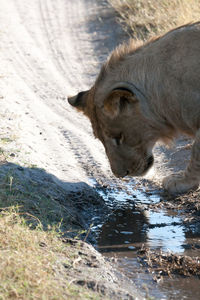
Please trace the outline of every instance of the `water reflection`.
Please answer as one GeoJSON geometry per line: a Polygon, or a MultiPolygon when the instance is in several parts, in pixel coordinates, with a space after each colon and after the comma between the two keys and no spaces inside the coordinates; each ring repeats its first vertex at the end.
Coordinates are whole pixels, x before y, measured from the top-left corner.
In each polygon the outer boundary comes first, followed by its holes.
{"type": "MultiPolygon", "coordinates": [[[[132,250],[136,247],[144,244],[148,247],[156,249],[157,248],[167,251],[179,252],[180,253],[184,251],[183,245],[185,240],[185,234],[181,219],[177,216],[173,214],[169,216],[166,211],[160,209],[157,213],[151,209],[148,209],[148,205],[160,202],[160,195],[154,191],[151,193],[146,193],[142,190],[135,190],[132,184],[127,184],[123,189],[116,189],[114,186],[108,189],[104,189],[100,186],[96,186],[96,190],[104,199],[113,212],[112,213],[104,224],[99,224],[93,229],[98,231],[98,244],[99,248],[109,251],[116,249],[116,251],[123,250],[124,251],[128,249],[132,250]]],[[[93,179],[93,184],[95,184],[93,179]]]]}
{"type": "Polygon", "coordinates": [[[117,209],[109,217],[107,221],[102,226],[99,234],[98,243],[99,248],[105,251],[111,250],[113,251],[116,247],[116,251],[131,249],[131,250],[144,243],[147,247],[154,248],[158,248],[166,251],[168,250],[181,253],[180,252],[184,251],[183,245],[185,238],[184,229],[181,225],[179,217],[171,217],[166,215],[163,211],[159,212],[147,211],[137,207],[127,208],[126,207],[117,209]]]}
{"type": "Polygon", "coordinates": [[[150,211],[149,218],[149,224],[151,224],[151,228],[148,232],[148,243],[150,248],[157,248],[161,249],[165,251],[169,251],[176,252],[180,253],[184,251],[184,247],[183,249],[182,245],[184,243],[185,239],[184,227],[182,226],[180,218],[175,216],[170,216],[166,215],[166,213],[161,210],[160,212],[156,212],[150,211]]]}
{"type": "Polygon", "coordinates": [[[124,248],[123,245],[126,245],[134,243],[141,242],[145,242],[147,239],[148,219],[145,213],[145,211],[141,211],[135,208],[126,208],[124,209],[118,209],[114,211],[112,215],[110,215],[106,223],[102,225],[101,231],[99,235],[98,244],[100,246],[104,246],[108,248],[111,246],[119,248],[124,248]]]}
{"type": "Polygon", "coordinates": [[[200,246],[200,223],[196,223],[190,224],[184,223],[178,211],[160,209],[156,211],[149,207],[155,207],[151,205],[160,201],[159,193],[154,192],[146,193],[143,190],[137,191],[127,185],[124,190],[115,188],[109,189],[102,189],[102,187],[97,187],[97,190],[111,209],[112,213],[108,217],[104,224],[98,224],[93,228],[98,234],[98,244],[99,250],[107,256],[118,257],[119,266],[123,273],[136,283],[136,285],[142,289],[143,284],[147,285],[150,295],[158,299],[199,299],[199,279],[193,278],[176,277],[172,279],[170,277],[165,279],[161,285],[152,284],[152,278],[145,268],[142,268],[137,259],[137,250],[143,245],[151,249],[159,249],[172,252],[196,257],[199,256],[200,246]]]}

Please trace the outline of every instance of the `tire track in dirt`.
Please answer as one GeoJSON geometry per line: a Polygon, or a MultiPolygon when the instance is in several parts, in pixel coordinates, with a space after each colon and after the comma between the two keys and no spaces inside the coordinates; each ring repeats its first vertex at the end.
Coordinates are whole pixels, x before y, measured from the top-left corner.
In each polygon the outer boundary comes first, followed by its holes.
{"type": "MultiPolygon", "coordinates": [[[[91,85],[102,57],[98,57],[99,53],[94,47],[100,43],[106,49],[103,33],[101,39],[97,39],[99,27],[95,24],[94,33],[90,27],[98,22],[101,6],[96,1],[84,0],[78,0],[71,2],[60,0],[38,0],[31,2],[23,0],[10,0],[5,2],[0,0],[1,4],[0,23],[2,30],[0,41],[1,52],[0,56],[1,64],[1,71],[5,78],[0,84],[1,92],[4,98],[5,109],[15,112],[18,116],[20,142],[24,152],[30,152],[30,161],[34,164],[45,169],[62,180],[67,182],[78,182],[83,181],[89,184],[88,177],[97,176],[104,178],[112,178],[109,166],[102,145],[94,139],[89,121],[84,117],[75,112],[67,103],[66,96],[78,89],[84,89],[91,85]]],[[[68,183],[65,188],[72,188],[68,183]]],[[[103,50],[107,52],[112,49],[103,50]]]]}

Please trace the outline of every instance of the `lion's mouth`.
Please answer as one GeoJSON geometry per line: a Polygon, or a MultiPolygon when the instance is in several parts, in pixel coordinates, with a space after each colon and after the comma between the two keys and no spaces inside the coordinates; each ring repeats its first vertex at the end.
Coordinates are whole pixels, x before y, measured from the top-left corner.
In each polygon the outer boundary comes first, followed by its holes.
{"type": "Polygon", "coordinates": [[[135,168],[132,170],[128,171],[128,174],[126,175],[133,176],[142,176],[146,174],[147,172],[152,166],[154,162],[154,158],[152,155],[148,157],[145,163],[146,164],[140,163],[138,164],[137,168],[135,168]]]}
{"type": "Polygon", "coordinates": [[[121,178],[128,176],[142,176],[146,174],[147,172],[152,166],[154,162],[154,158],[151,154],[146,160],[144,164],[144,160],[142,160],[138,163],[137,167],[133,167],[130,169],[119,170],[121,171],[117,170],[112,168],[112,164],[111,167],[111,168],[113,172],[116,177],[121,178]]]}

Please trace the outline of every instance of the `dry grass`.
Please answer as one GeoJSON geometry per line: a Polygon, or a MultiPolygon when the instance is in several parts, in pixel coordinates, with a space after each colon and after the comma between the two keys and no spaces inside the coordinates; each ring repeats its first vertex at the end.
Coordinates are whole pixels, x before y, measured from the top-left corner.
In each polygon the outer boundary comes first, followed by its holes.
{"type": "Polygon", "coordinates": [[[45,300],[58,299],[101,299],[96,294],[78,286],[73,285],[67,277],[64,266],[73,267],[73,262],[77,259],[76,254],[72,250],[70,246],[62,242],[55,230],[51,230],[45,232],[40,228],[32,230],[28,227],[24,219],[13,209],[9,211],[3,211],[0,215],[0,300],[18,299],[23,300],[32,300],[41,299],[45,300]]]}
{"type": "MultiPolygon", "coordinates": [[[[105,278],[105,275],[101,276],[101,267],[97,275],[97,267],[91,267],[95,260],[93,250],[86,248],[86,244],[78,240],[79,235],[83,233],[83,227],[80,216],[73,205],[74,194],[67,194],[52,178],[47,172],[27,162],[26,156],[23,152],[20,154],[23,161],[18,165],[20,147],[15,142],[15,136],[11,131],[7,133],[7,126],[3,123],[0,136],[0,300],[52,300],[75,299],[93,299],[97,300],[108,299],[96,288],[99,278],[105,278]],[[65,235],[75,237],[76,241],[74,243],[65,235]],[[94,284],[90,284],[92,277],[94,284]]],[[[9,116],[4,116],[5,118],[9,119],[9,116]]],[[[104,288],[104,280],[102,285],[104,288]]]]}
{"type": "Polygon", "coordinates": [[[133,37],[141,39],[146,39],[155,35],[162,34],[167,31],[173,28],[190,22],[194,22],[200,20],[200,1],[198,0],[133,0],[108,0],[111,4],[120,15],[120,20],[125,28],[133,37]]]}
{"type": "Polygon", "coordinates": [[[73,263],[80,259],[78,241],[76,248],[62,241],[63,235],[72,228],[76,236],[81,232],[78,226],[73,225],[73,211],[69,214],[68,208],[59,203],[59,201],[54,200],[54,196],[59,195],[55,185],[52,187],[56,195],[51,193],[51,187],[47,181],[48,189],[44,182],[43,186],[29,177],[24,175],[35,173],[38,174],[39,170],[24,169],[17,172],[19,166],[6,163],[0,167],[0,271],[0,300],[33,300],[92,299],[104,299],[99,293],[90,289],[86,286],[81,286],[73,283],[78,275],[73,263]]]}

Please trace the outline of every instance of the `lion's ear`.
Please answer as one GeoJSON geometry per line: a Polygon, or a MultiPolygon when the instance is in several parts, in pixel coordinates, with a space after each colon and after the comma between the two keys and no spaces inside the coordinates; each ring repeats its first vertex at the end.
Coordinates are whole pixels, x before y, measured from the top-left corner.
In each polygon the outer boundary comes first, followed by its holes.
{"type": "Polygon", "coordinates": [[[69,104],[70,104],[79,110],[84,112],[86,107],[86,100],[87,92],[89,91],[84,91],[77,94],[77,95],[72,97],[68,97],[68,100],[69,104]]]}
{"type": "Polygon", "coordinates": [[[137,99],[135,95],[130,91],[124,88],[117,88],[111,91],[111,92],[104,101],[104,110],[106,114],[112,118],[114,118],[116,117],[125,110],[130,103],[137,102],[137,99]]]}

